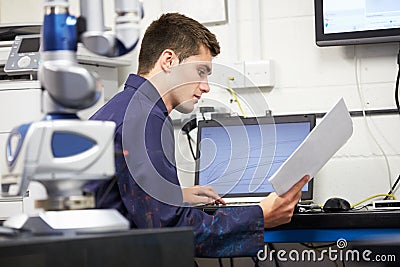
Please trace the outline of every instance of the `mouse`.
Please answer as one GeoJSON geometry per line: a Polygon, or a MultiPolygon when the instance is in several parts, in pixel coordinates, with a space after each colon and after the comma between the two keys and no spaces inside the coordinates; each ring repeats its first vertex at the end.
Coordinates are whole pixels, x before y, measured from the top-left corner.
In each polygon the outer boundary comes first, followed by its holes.
{"type": "Polygon", "coordinates": [[[326,212],[335,212],[348,211],[352,208],[351,207],[350,203],[346,200],[342,198],[336,197],[331,198],[327,199],[323,207],[323,210],[326,212]]]}

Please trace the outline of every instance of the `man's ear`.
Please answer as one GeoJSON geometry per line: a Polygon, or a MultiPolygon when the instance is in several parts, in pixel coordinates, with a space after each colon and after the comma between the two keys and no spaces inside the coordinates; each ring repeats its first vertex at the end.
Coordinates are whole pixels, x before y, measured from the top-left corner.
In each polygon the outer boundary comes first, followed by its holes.
{"type": "Polygon", "coordinates": [[[170,69],[174,66],[179,62],[177,57],[174,51],[170,49],[165,49],[162,53],[159,59],[161,69],[166,72],[170,72],[170,69]]]}

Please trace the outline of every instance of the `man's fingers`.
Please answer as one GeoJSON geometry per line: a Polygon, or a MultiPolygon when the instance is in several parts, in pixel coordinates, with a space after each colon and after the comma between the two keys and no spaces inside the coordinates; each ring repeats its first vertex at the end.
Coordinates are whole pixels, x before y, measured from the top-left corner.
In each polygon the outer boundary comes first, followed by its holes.
{"type": "Polygon", "coordinates": [[[226,205],[226,202],[221,198],[218,199],[217,198],[215,202],[218,203],[223,204],[221,205],[226,205]]]}
{"type": "MultiPolygon", "coordinates": [[[[215,200],[219,201],[221,198],[215,191],[211,186],[203,186],[205,187],[200,187],[196,189],[196,194],[206,196],[215,200]]],[[[222,200],[223,202],[220,203],[224,204],[224,201],[222,200]]]]}
{"type": "Polygon", "coordinates": [[[198,196],[193,196],[193,202],[197,204],[211,204],[215,201],[213,199],[206,196],[200,196],[196,195],[198,196]]]}
{"type": "Polygon", "coordinates": [[[310,177],[309,175],[306,175],[298,182],[287,192],[283,195],[281,196],[283,197],[287,197],[291,199],[295,198],[296,194],[303,188],[305,184],[309,181],[310,177]]]}
{"type": "Polygon", "coordinates": [[[192,187],[193,199],[194,201],[199,203],[200,202],[205,204],[208,203],[216,203],[225,205],[226,203],[216,192],[211,186],[194,186],[192,187]]]}

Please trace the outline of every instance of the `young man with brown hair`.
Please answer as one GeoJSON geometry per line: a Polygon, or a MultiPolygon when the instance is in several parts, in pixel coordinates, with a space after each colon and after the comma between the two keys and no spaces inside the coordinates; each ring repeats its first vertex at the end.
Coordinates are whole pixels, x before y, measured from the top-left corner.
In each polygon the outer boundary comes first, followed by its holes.
{"type": "Polygon", "coordinates": [[[290,221],[295,206],[301,195],[301,189],[308,180],[308,176],[304,178],[283,196],[278,196],[274,193],[265,198],[259,205],[219,209],[213,215],[209,215],[186,204],[206,203],[213,201],[222,201],[211,187],[193,187],[182,190],[179,183],[175,162],[175,146],[173,128],[169,115],[173,109],[183,112],[191,112],[203,93],[210,91],[207,79],[212,69],[211,59],[220,53],[220,48],[215,35],[197,21],[176,13],[163,15],[149,26],[142,41],[139,59],[138,75],[131,74],[127,80],[124,91],[119,93],[99,110],[91,119],[116,121],[117,126],[115,135],[116,163],[116,183],[110,182],[96,188],[98,207],[117,208],[131,223],[132,227],[147,228],[189,226],[193,227],[195,238],[195,256],[220,257],[255,256],[264,244],[264,228],[276,226],[290,221]]]}

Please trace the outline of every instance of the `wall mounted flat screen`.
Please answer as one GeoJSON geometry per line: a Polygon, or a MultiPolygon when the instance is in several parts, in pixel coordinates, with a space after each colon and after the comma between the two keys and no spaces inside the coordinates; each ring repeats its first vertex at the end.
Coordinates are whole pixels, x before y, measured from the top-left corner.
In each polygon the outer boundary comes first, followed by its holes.
{"type": "Polygon", "coordinates": [[[400,42],[400,0],[314,0],[316,45],[321,46],[347,45],[377,43],[394,42],[400,42]]]}

